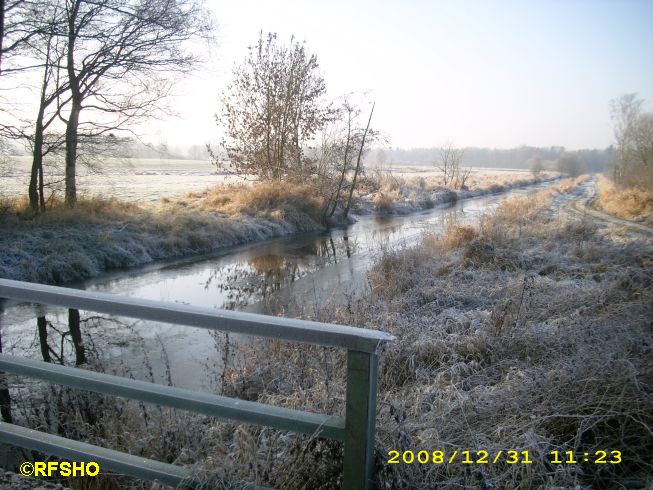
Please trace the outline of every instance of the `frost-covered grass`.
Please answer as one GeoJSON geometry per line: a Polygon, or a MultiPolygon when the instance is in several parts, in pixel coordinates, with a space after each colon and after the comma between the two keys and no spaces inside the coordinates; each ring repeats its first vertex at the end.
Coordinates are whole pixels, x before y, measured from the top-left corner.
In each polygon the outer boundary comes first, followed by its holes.
{"type": "Polygon", "coordinates": [[[642,221],[653,226],[653,190],[648,190],[630,187],[626,188],[617,186],[603,175],[599,175],[598,180],[598,204],[601,210],[607,213],[615,215],[622,218],[642,221]]]}
{"type": "Polygon", "coordinates": [[[316,200],[308,195],[304,187],[288,185],[277,187],[262,184],[250,187],[218,187],[199,195],[190,195],[182,199],[161,201],[157,206],[142,205],[110,199],[93,198],[80,200],[77,208],[71,209],[60,203],[53,204],[45,214],[33,218],[27,210],[25,203],[12,203],[6,207],[0,222],[0,277],[43,283],[61,283],[88,278],[110,269],[132,267],[148,263],[154,260],[208,252],[224,247],[296,233],[322,229],[315,215],[316,200]]]}
{"type": "MultiPolygon", "coordinates": [[[[650,319],[653,315],[653,245],[629,236],[613,236],[608,229],[549,210],[549,203],[560,198],[558,190],[547,190],[532,197],[509,200],[475,226],[452,224],[442,236],[427,233],[419,247],[386,251],[368,275],[368,292],[343,304],[326,306],[318,312],[319,320],[385,330],[399,338],[382,352],[379,372],[376,477],[380,488],[644,488],[651,484],[653,436],[653,417],[650,319]],[[501,463],[483,465],[443,464],[387,464],[388,450],[413,450],[486,450],[492,455],[509,449],[528,450],[533,465],[501,463]],[[621,450],[622,464],[551,464],[552,450],[594,454],[599,450],[621,450]]],[[[342,414],[344,401],[344,357],[342,352],[272,342],[242,349],[247,364],[230,369],[228,376],[231,393],[283,406],[342,414]]],[[[249,429],[247,439],[251,443],[240,457],[233,458],[235,475],[253,474],[246,464],[256,460],[263,482],[283,487],[332,488],[340,481],[341,448],[337,444],[249,429]]],[[[227,444],[245,437],[228,429],[227,444]]],[[[573,183],[560,189],[574,190],[573,183]]],[[[217,423],[225,431],[230,425],[217,423]]]]}
{"type": "Polygon", "coordinates": [[[354,211],[360,214],[378,213],[387,214],[405,214],[466,198],[487,194],[503,192],[518,187],[522,187],[558,178],[558,173],[547,172],[536,178],[527,172],[521,171],[508,172],[504,171],[478,170],[472,172],[464,188],[454,189],[450,186],[443,186],[441,173],[436,171],[402,172],[400,168],[396,171],[369,171],[361,177],[354,211]]]}
{"type": "MultiPolygon", "coordinates": [[[[322,199],[311,185],[295,182],[261,182],[251,185],[243,183],[239,185],[225,186],[216,186],[197,193],[191,193],[184,197],[175,199],[164,198],[161,202],[161,208],[165,210],[182,208],[198,212],[219,212],[231,218],[239,218],[243,216],[253,216],[266,219],[277,219],[295,214],[299,212],[304,214],[316,222],[320,222],[323,203],[322,199]]],[[[297,215],[294,219],[300,219],[297,215]]]]}

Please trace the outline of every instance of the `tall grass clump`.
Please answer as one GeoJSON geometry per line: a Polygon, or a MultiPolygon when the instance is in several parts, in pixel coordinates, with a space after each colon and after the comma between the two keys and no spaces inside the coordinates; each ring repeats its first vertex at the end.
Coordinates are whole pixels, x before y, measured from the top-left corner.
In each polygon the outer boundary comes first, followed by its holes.
{"type": "Polygon", "coordinates": [[[320,222],[323,200],[310,185],[297,182],[264,181],[249,185],[245,184],[233,186],[217,186],[197,195],[190,208],[202,211],[220,211],[229,216],[251,215],[268,217],[291,213],[303,213],[315,221],[320,222]]]}
{"type": "Polygon", "coordinates": [[[598,178],[598,204],[601,209],[606,212],[627,219],[639,219],[649,224],[653,225],[653,190],[636,187],[620,187],[611,182],[605,176],[601,175],[598,178]]]}
{"type": "Polygon", "coordinates": [[[396,192],[384,192],[382,191],[375,194],[373,198],[373,203],[374,207],[377,211],[386,212],[390,210],[397,199],[397,195],[396,192]]]}

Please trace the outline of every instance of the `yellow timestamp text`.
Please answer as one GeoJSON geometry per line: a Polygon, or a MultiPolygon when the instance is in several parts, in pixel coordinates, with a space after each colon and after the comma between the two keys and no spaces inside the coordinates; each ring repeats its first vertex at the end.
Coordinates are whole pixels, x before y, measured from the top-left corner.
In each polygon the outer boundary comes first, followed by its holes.
{"type": "Polygon", "coordinates": [[[448,452],[443,450],[435,450],[431,451],[425,450],[414,451],[410,450],[401,451],[395,450],[389,450],[387,464],[452,464],[456,463],[467,464],[495,464],[500,462],[504,462],[508,464],[532,464],[528,450],[498,450],[495,454],[485,450],[453,450],[448,452]]]}
{"type": "Polygon", "coordinates": [[[592,452],[556,451],[552,451],[549,453],[552,464],[575,464],[582,463],[605,464],[618,464],[622,462],[622,453],[618,450],[596,450],[592,452]]]}
{"type": "MultiPolygon", "coordinates": [[[[495,451],[479,450],[423,450],[388,450],[386,464],[432,464],[436,465],[449,464],[496,464],[500,463],[511,464],[533,464],[529,450],[499,450],[495,451]]],[[[622,453],[618,450],[596,450],[592,452],[556,451],[548,452],[548,463],[553,464],[577,464],[581,463],[602,464],[618,464],[622,462],[622,453]]]]}

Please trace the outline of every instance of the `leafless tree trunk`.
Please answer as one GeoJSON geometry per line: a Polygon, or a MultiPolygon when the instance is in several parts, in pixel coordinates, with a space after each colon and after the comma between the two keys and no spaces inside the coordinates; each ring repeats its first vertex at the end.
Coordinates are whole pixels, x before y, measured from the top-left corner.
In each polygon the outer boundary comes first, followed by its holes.
{"type": "Polygon", "coordinates": [[[79,116],[81,111],[82,98],[80,86],[80,81],[75,69],[75,47],[79,31],[77,22],[81,0],[73,0],[67,13],[68,26],[66,55],[67,61],[66,65],[71,95],[71,108],[66,123],[65,140],[66,144],[65,151],[65,201],[68,206],[73,207],[76,203],[77,199],[76,184],[76,170],[79,116]]]}
{"type": "Polygon", "coordinates": [[[56,8],[50,21],[49,31],[46,35],[46,49],[43,57],[44,69],[42,78],[38,113],[35,124],[32,153],[33,157],[30,181],[28,188],[28,193],[31,210],[45,212],[43,161],[44,155],[52,149],[52,145],[45,145],[45,131],[55,119],[57,114],[46,115],[47,108],[56,101],[59,103],[59,109],[68,102],[58,99],[67,89],[67,84],[59,82],[58,66],[60,62],[60,58],[53,47],[55,40],[55,29],[57,13],[56,8]]]}
{"type": "Polygon", "coordinates": [[[329,217],[332,217],[337,207],[347,170],[349,166],[348,157],[351,139],[352,124],[352,120],[354,108],[346,100],[345,105],[345,109],[347,112],[347,133],[344,154],[340,176],[337,186],[332,208],[329,217]]]}
{"type": "Polygon", "coordinates": [[[5,0],[0,0],[0,75],[2,71],[2,59],[3,47],[4,35],[5,13],[5,0]]]}
{"type": "Polygon", "coordinates": [[[65,138],[66,143],[65,158],[65,201],[68,206],[74,207],[77,201],[76,170],[77,157],[78,135],[79,117],[81,110],[81,103],[78,98],[76,102],[73,96],[71,111],[67,120],[65,138]]]}
{"type": "Polygon", "coordinates": [[[375,103],[373,103],[368,120],[362,139],[358,154],[357,161],[351,186],[346,206],[344,212],[344,217],[348,216],[351,205],[353,194],[356,184],[359,173],[360,172],[362,155],[364,148],[365,142],[369,129],[375,105],[375,103]]]}

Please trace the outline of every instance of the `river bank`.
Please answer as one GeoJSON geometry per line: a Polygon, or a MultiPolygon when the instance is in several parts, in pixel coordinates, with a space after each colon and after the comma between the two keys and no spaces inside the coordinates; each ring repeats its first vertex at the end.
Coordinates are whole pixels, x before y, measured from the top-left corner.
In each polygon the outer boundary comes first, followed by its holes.
{"type": "MultiPolygon", "coordinates": [[[[140,266],[158,260],[203,254],[238,245],[301,233],[323,230],[320,199],[309,186],[261,183],[253,186],[218,186],[179,198],[164,198],[153,205],[142,205],[110,199],[82,199],[77,208],[73,210],[60,206],[35,219],[31,219],[15,204],[7,204],[0,213],[0,277],[39,283],[57,284],[86,279],[110,270],[140,266]]],[[[361,214],[404,214],[469,197],[492,193],[541,182],[541,179],[518,179],[510,184],[457,191],[438,186],[401,184],[394,192],[401,196],[386,206],[375,205],[375,197],[388,185],[381,181],[371,181],[355,200],[355,212],[361,214]]],[[[347,221],[336,217],[329,225],[342,227],[347,221]]]]}

